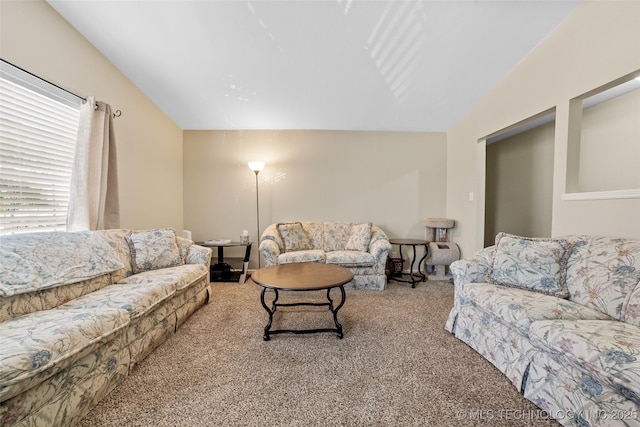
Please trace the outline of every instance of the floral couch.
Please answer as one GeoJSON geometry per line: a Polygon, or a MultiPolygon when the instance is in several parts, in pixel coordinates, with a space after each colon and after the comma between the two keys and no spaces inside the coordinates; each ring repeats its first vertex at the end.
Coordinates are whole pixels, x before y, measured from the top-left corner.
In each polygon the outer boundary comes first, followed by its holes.
{"type": "Polygon", "coordinates": [[[500,233],[496,238],[496,245],[480,250],[472,259],[456,261],[451,266],[455,287],[454,305],[445,327],[496,366],[523,395],[563,425],[594,426],[640,425],[640,240],[587,236],[568,236],[556,239],[533,239],[500,233]]]}
{"type": "Polygon", "coordinates": [[[66,233],[62,232],[32,233],[0,237],[0,426],[64,426],[76,424],[100,400],[125,379],[131,369],[174,333],[183,322],[209,299],[209,282],[208,278],[211,250],[177,236],[172,229],[134,231],[118,230],[66,233]]]}
{"type": "Polygon", "coordinates": [[[314,262],[335,264],[349,269],[354,275],[354,279],[345,288],[385,290],[387,281],[385,270],[387,257],[391,247],[388,237],[380,228],[369,223],[331,222],[288,222],[272,224],[262,233],[259,249],[266,266],[300,262],[314,262]]]}

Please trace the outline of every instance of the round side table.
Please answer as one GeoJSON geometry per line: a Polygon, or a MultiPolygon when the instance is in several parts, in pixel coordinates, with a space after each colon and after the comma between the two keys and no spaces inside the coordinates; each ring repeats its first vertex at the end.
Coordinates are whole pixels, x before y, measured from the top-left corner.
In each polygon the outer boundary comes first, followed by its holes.
{"type": "Polygon", "coordinates": [[[403,274],[402,276],[408,276],[408,279],[398,278],[394,278],[391,280],[412,284],[412,288],[415,288],[416,283],[420,282],[424,282],[427,280],[427,276],[422,272],[421,267],[428,253],[428,246],[429,242],[425,240],[413,239],[390,239],[389,242],[393,245],[399,246],[400,258],[404,261],[402,250],[403,246],[408,246],[412,247],[413,255],[410,266],[410,270],[409,274],[403,274]],[[425,253],[418,263],[418,271],[414,273],[414,267],[416,260],[416,246],[423,246],[425,249],[425,253]]]}

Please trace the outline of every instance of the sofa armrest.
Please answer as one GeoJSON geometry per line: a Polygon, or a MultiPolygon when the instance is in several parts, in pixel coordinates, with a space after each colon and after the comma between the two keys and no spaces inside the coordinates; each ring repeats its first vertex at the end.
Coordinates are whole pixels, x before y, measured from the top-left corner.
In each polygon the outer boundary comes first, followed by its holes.
{"type": "Polygon", "coordinates": [[[458,314],[463,303],[461,296],[465,285],[469,283],[483,283],[487,282],[487,275],[489,272],[492,260],[495,253],[495,246],[490,246],[475,253],[473,258],[454,261],[450,265],[450,271],[453,277],[454,285],[454,306],[451,311],[445,325],[445,329],[454,334],[456,333],[456,324],[458,314]]]}
{"type": "Polygon", "coordinates": [[[265,266],[276,265],[278,256],[282,253],[284,253],[284,244],[281,239],[275,224],[270,224],[263,232],[260,238],[259,252],[265,261],[265,266]]]}
{"type": "Polygon", "coordinates": [[[212,249],[207,247],[200,246],[193,243],[189,248],[185,260],[185,264],[200,264],[204,265],[208,268],[210,265],[212,253],[212,249]]]}
{"type": "Polygon", "coordinates": [[[470,259],[464,259],[452,262],[450,266],[450,271],[453,277],[454,283],[456,287],[463,286],[468,283],[483,283],[487,281],[487,276],[491,265],[491,261],[495,252],[495,246],[490,246],[479,251],[470,259]]]}
{"type": "Polygon", "coordinates": [[[274,240],[265,239],[260,242],[259,251],[265,261],[265,266],[269,266],[278,264],[278,257],[281,253],[280,249],[274,240]]]}
{"type": "Polygon", "coordinates": [[[278,253],[282,253],[285,251],[284,244],[276,227],[277,224],[271,224],[265,229],[260,238],[260,245],[262,245],[262,242],[269,240],[274,242],[278,249],[278,253]]]}
{"type": "Polygon", "coordinates": [[[374,225],[372,228],[372,235],[371,240],[369,246],[368,252],[372,254],[376,260],[376,265],[380,266],[384,269],[386,265],[387,256],[390,251],[392,247],[386,234],[378,227],[374,225]]]}

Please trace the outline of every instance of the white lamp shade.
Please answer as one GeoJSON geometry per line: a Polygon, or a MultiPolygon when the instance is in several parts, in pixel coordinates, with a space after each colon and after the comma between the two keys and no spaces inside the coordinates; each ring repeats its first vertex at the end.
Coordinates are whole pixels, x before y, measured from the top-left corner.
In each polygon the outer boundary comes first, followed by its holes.
{"type": "Polygon", "coordinates": [[[252,162],[248,162],[248,165],[251,170],[255,172],[259,172],[260,171],[264,168],[265,164],[265,162],[253,161],[252,162]]]}

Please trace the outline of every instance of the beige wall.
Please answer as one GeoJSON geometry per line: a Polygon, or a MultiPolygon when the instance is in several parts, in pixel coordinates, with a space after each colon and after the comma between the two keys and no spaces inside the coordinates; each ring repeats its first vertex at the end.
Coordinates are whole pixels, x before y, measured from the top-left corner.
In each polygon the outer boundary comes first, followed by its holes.
{"type": "MultiPolygon", "coordinates": [[[[185,228],[192,230],[194,240],[219,238],[237,240],[241,230],[248,229],[253,241],[256,234],[256,211],[255,176],[246,164],[250,160],[262,160],[268,164],[259,175],[260,219],[261,231],[271,223],[294,220],[371,221],[385,230],[390,237],[405,238],[424,238],[423,218],[445,216],[446,139],[444,133],[411,133],[283,130],[279,131],[184,131],[184,196],[185,228]]],[[[254,250],[251,267],[256,267],[254,250]]]]}
{"type": "Polygon", "coordinates": [[[551,235],[552,194],[553,180],[554,123],[551,122],[503,140],[487,145],[486,152],[485,233],[484,246],[492,245],[496,234],[501,231],[526,236],[547,237],[551,235]]]}
{"type": "Polygon", "coordinates": [[[118,140],[122,227],[141,228],[168,226],[193,229],[195,239],[222,237],[234,238],[245,227],[254,235],[254,177],[246,166],[246,160],[261,158],[269,163],[261,175],[261,220],[263,227],[270,222],[292,219],[372,220],[383,227],[393,237],[423,237],[422,219],[429,216],[446,216],[457,220],[450,238],[460,244],[464,257],[483,245],[485,146],[478,140],[543,111],[556,107],[554,158],[552,234],[585,233],[640,237],[640,199],[573,201],[561,200],[566,184],[569,100],[640,68],[640,2],[585,2],[506,78],[445,135],[439,134],[293,131],[255,132],[183,132],[44,1],[0,1],[0,55],[5,59],[74,92],[104,100],[123,113],[114,126],[118,140]]]}
{"type": "Polygon", "coordinates": [[[0,5],[0,57],[51,82],[82,96],[94,95],[96,99],[111,104],[113,109],[122,110],[122,116],[114,120],[119,164],[121,219],[121,226],[128,228],[146,228],[172,226],[181,231],[183,224],[182,197],[182,131],[101,54],[53,9],[43,1],[11,1],[1,0],[0,5]]]}
{"type": "Polygon", "coordinates": [[[556,121],[554,158],[552,235],[584,233],[640,238],[640,199],[569,201],[561,199],[565,190],[569,119],[569,100],[634,71],[640,69],[640,2],[609,1],[605,2],[585,2],[463,118],[447,133],[447,216],[457,219],[459,225],[452,231],[452,239],[460,244],[463,256],[469,256],[483,245],[485,146],[478,142],[484,137],[556,106],[556,121]],[[469,192],[474,192],[474,198],[470,201],[469,192]]]}
{"type": "Polygon", "coordinates": [[[640,88],[583,110],[580,137],[578,191],[585,192],[632,189],[640,189],[640,88]]]}

